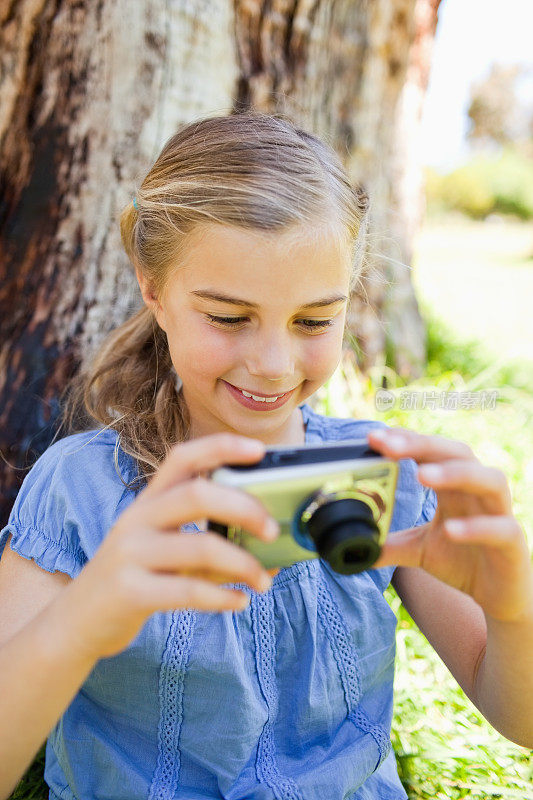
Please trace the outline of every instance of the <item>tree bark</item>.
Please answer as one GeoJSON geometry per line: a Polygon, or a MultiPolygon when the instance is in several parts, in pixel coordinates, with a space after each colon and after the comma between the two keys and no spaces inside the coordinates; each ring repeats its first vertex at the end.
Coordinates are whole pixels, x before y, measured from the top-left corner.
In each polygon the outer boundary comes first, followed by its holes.
{"type": "Polygon", "coordinates": [[[371,262],[392,286],[373,281],[354,299],[349,325],[358,340],[360,366],[367,370],[388,347],[395,359],[392,365],[405,377],[420,375],[425,357],[423,330],[407,267],[420,212],[420,182],[415,151],[407,146],[420,115],[439,0],[152,0],[137,4],[122,0],[5,0],[0,5],[0,322],[0,453],[9,464],[0,463],[2,491],[0,520],[6,519],[27,467],[49,444],[56,429],[60,391],[105,335],[141,304],[141,296],[120,242],[118,216],[163,145],[180,124],[199,117],[249,108],[289,114],[295,122],[325,138],[340,154],[352,180],[365,183],[372,199],[371,262]]]}

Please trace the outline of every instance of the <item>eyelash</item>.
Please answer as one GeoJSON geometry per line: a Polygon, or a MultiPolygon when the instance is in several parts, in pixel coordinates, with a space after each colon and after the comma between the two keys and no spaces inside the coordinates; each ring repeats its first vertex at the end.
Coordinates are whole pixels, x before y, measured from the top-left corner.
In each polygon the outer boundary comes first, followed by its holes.
{"type": "MultiPolygon", "coordinates": [[[[220,317],[209,314],[206,314],[209,320],[218,324],[229,327],[234,327],[238,322],[246,321],[247,317],[220,317]]],[[[325,329],[333,323],[333,320],[302,320],[301,323],[306,322],[313,324],[307,325],[303,325],[304,328],[309,329],[325,329]]]]}

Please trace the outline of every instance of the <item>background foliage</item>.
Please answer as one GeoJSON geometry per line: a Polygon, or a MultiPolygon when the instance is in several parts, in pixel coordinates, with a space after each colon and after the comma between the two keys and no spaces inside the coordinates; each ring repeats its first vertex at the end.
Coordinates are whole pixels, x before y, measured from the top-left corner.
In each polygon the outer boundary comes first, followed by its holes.
{"type": "Polygon", "coordinates": [[[429,213],[433,214],[449,210],[456,210],[464,213],[474,219],[484,219],[490,214],[511,214],[525,220],[533,218],[533,160],[512,147],[507,147],[497,154],[480,153],[476,155],[467,163],[445,175],[429,167],[425,169],[426,195],[429,213]]]}

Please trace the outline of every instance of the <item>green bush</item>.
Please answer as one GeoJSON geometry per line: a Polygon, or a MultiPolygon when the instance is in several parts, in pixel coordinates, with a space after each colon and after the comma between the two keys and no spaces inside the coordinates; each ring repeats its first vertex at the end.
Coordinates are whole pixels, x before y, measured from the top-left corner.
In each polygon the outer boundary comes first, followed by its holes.
{"type": "Polygon", "coordinates": [[[511,214],[523,219],[533,218],[533,160],[527,158],[512,148],[505,148],[498,156],[476,155],[467,163],[450,173],[443,175],[431,168],[426,168],[426,194],[429,211],[457,210],[475,219],[483,219],[490,213],[511,214]]]}

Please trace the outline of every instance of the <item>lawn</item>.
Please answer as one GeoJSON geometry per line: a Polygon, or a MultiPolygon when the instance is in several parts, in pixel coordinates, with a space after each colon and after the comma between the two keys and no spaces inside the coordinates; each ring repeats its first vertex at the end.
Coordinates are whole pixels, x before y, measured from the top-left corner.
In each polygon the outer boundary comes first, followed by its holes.
{"type": "Polygon", "coordinates": [[[533,369],[533,316],[530,311],[533,294],[533,227],[530,223],[505,221],[501,218],[490,218],[484,222],[471,221],[463,217],[450,215],[439,220],[428,219],[419,236],[413,268],[413,280],[417,296],[427,304],[433,315],[449,324],[452,330],[463,339],[476,339],[487,353],[498,360],[521,362],[526,360],[533,369]]]}

